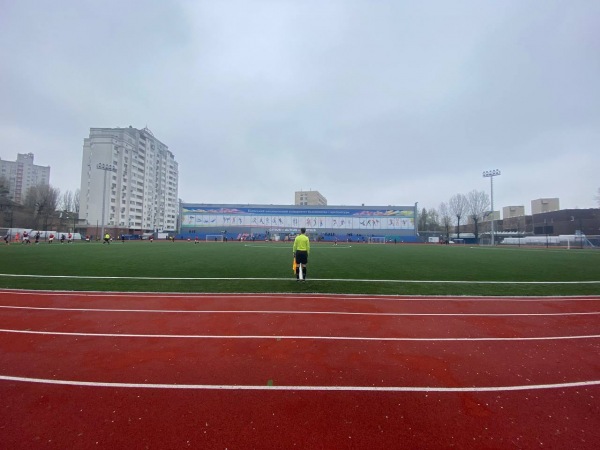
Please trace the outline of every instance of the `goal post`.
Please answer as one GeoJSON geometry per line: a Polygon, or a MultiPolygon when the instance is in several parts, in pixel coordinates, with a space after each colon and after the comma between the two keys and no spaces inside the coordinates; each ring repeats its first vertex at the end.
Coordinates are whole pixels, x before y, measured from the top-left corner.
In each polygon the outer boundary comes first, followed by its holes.
{"type": "Polygon", "coordinates": [[[206,235],[206,242],[223,242],[224,238],[223,234],[220,234],[216,235],[206,235]]]}
{"type": "Polygon", "coordinates": [[[368,238],[368,243],[371,244],[385,244],[386,240],[387,239],[383,236],[373,236],[368,238]]]}

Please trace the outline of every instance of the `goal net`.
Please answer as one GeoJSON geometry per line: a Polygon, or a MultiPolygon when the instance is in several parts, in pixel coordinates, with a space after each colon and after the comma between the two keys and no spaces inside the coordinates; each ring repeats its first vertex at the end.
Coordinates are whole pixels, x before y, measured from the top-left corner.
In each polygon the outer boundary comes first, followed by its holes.
{"type": "Polygon", "coordinates": [[[369,237],[368,239],[368,243],[371,244],[385,244],[385,237],[381,236],[378,236],[374,237],[369,237]]]}
{"type": "Polygon", "coordinates": [[[223,239],[225,237],[221,234],[217,235],[206,235],[206,242],[223,242],[223,239]]]}

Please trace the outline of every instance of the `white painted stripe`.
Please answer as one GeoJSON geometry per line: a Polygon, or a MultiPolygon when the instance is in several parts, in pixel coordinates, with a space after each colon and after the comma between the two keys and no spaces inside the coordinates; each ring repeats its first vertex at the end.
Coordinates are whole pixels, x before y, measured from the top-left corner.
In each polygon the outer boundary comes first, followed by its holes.
{"type": "MultiPolygon", "coordinates": [[[[352,245],[345,244],[341,244],[335,245],[333,243],[329,245],[325,244],[319,244],[319,246],[314,246],[314,242],[311,246],[311,251],[316,249],[321,250],[326,250],[333,249],[333,250],[345,248],[352,248],[352,245]]],[[[289,246],[282,246],[276,247],[272,245],[268,244],[260,245],[262,244],[245,244],[244,247],[253,248],[274,248],[288,251],[293,247],[289,246]]]]}
{"type": "MultiPolygon", "coordinates": [[[[276,281],[295,282],[295,278],[287,277],[283,278],[267,277],[148,277],[126,276],[86,276],[64,275],[45,275],[23,274],[0,274],[1,277],[41,278],[62,279],[81,279],[104,280],[140,280],[185,281],[276,281]]],[[[502,285],[506,284],[513,285],[559,285],[600,284],[600,280],[566,281],[484,281],[462,280],[406,280],[372,279],[346,279],[324,278],[310,278],[311,282],[327,281],[330,282],[345,282],[392,283],[400,284],[405,283],[416,284],[420,283],[427,284],[497,284],[502,285]]]]}
{"type": "Polygon", "coordinates": [[[374,392],[443,392],[447,393],[464,392],[495,392],[552,389],[562,389],[600,385],[600,380],[596,380],[565,383],[509,386],[457,387],[405,386],[284,386],[252,385],[213,385],[191,384],[160,384],[138,383],[103,382],[48,379],[0,375],[0,380],[7,381],[45,384],[75,386],[122,388],[145,389],[176,389],[199,390],[234,390],[238,391],[245,390],[284,391],[327,391],[346,392],[351,391],[374,392]]]}
{"type": "Polygon", "coordinates": [[[596,295],[532,296],[487,296],[465,295],[400,295],[378,294],[331,294],[327,293],[317,294],[292,294],[288,292],[258,293],[224,293],[220,292],[210,293],[197,293],[142,291],[129,292],[125,291],[75,291],[51,290],[4,289],[0,289],[0,295],[4,293],[8,294],[42,296],[81,297],[114,297],[145,298],[149,297],[169,299],[174,298],[201,299],[210,298],[260,299],[282,298],[299,300],[314,299],[339,300],[343,301],[352,300],[361,300],[424,302],[434,301],[449,302],[464,302],[468,301],[479,302],[556,302],[579,301],[600,301],[600,296],[596,295]]]}
{"type": "Polygon", "coordinates": [[[47,311],[90,312],[129,313],[158,313],[191,314],[253,314],[276,315],[327,315],[342,316],[346,315],[351,316],[384,316],[401,317],[406,316],[410,317],[414,316],[469,317],[497,317],[530,316],[534,317],[541,316],[569,316],[592,315],[599,315],[600,311],[584,312],[544,313],[389,313],[383,312],[379,313],[357,312],[329,311],[299,311],[277,310],[164,310],[142,309],[115,309],[93,308],[70,308],[48,307],[40,307],[5,305],[0,305],[0,309],[35,310],[47,311]]]}
{"type": "Polygon", "coordinates": [[[100,337],[152,338],[191,339],[221,339],[226,340],[230,339],[241,340],[241,339],[256,340],[260,339],[265,340],[277,339],[280,340],[313,340],[346,341],[390,341],[394,342],[405,341],[500,341],[532,341],[555,340],[592,339],[600,338],[600,335],[558,336],[528,337],[505,337],[459,338],[427,338],[387,337],[336,336],[327,336],[271,335],[180,335],[146,334],[104,333],[67,332],[49,331],[19,330],[13,329],[0,329],[0,333],[33,334],[38,335],[61,336],[100,337]]]}

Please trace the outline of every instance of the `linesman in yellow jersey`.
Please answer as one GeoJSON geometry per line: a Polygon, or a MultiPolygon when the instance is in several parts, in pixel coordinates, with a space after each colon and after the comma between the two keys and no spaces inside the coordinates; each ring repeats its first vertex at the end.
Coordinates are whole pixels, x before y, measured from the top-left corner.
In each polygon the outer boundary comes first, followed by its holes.
{"type": "Polygon", "coordinates": [[[294,254],[297,266],[296,269],[296,275],[297,281],[305,281],[306,279],[308,256],[310,251],[310,244],[308,236],[306,236],[306,229],[301,227],[300,234],[294,239],[293,250],[293,254],[294,254]],[[302,270],[302,277],[300,280],[300,275],[299,270],[302,270]]]}

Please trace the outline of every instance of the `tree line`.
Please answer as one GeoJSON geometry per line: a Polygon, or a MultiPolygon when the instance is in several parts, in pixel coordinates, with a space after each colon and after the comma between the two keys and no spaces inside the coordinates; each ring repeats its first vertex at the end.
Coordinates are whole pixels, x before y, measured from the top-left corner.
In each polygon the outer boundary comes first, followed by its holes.
{"type": "Polygon", "coordinates": [[[79,214],[79,202],[80,194],[78,188],[75,192],[68,190],[62,193],[59,189],[50,185],[38,185],[30,187],[25,194],[24,202],[20,203],[15,202],[9,198],[9,183],[5,177],[0,177],[0,227],[7,228],[18,228],[42,230],[69,230],[75,231],[79,214]]]}
{"type": "Polygon", "coordinates": [[[460,238],[460,225],[467,223],[470,218],[473,223],[475,238],[479,239],[479,224],[489,215],[493,213],[490,210],[490,198],[488,194],[483,191],[474,190],[466,194],[455,194],[446,202],[442,202],[437,209],[433,208],[429,209],[423,208],[418,218],[418,227],[419,232],[429,232],[432,234],[443,235],[448,241],[453,228],[456,227],[458,238],[460,238]]]}
{"type": "MultiPolygon", "coordinates": [[[[475,239],[479,239],[479,224],[491,214],[492,215],[490,197],[486,192],[474,190],[466,194],[457,194],[452,196],[448,202],[442,202],[437,209],[433,208],[429,210],[423,208],[420,213],[418,220],[418,231],[428,233],[442,235],[443,234],[448,241],[452,230],[456,227],[457,237],[460,238],[460,224],[466,224],[470,218],[474,226],[475,239]]],[[[599,207],[600,205],[600,189],[599,187],[597,193],[594,197],[599,207]]]]}

